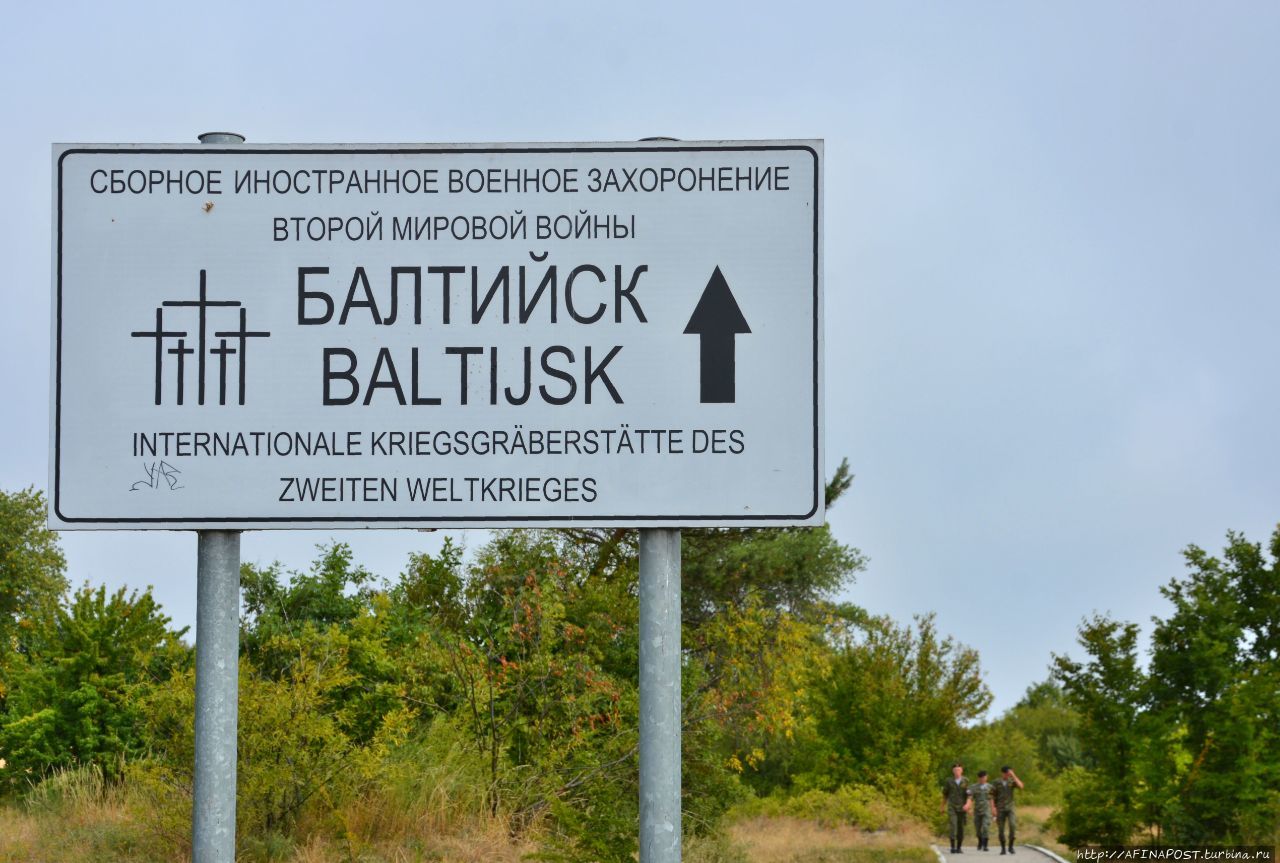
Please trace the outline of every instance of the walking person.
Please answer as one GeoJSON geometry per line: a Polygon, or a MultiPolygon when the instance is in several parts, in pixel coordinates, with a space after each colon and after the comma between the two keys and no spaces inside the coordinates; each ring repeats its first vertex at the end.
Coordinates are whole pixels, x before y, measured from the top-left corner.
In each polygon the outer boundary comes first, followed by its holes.
{"type": "Polygon", "coordinates": [[[952,768],[952,777],[943,784],[942,793],[943,797],[942,808],[948,815],[949,827],[952,853],[963,853],[961,849],[966,818],[966,806],[968,802],[968,782],[963,775],[963,765],[957,761],[952,768]]]}
{"type": "Polygon", "coordinates": [[[987,781],[988,773],[984,769],[977,774],[977,783],[970,785],[967,792],[969,798],[966,804],[966,810],[972,812],[978,851],[989,851],[989,826],[997,811],[994,797],[995,787],[987,781]]]}
{"type": "Polygon", "coordinates": [[[1015,791],[1023,789],[1024,785],[1010,766],[1003,766],[1002,777],[994,783],[998,832],[1002,848],[1001,855],[1014,853],[1016,822],[1014,798],[1015,791]],[[1006,826],[1007,828],[1007,847],[1006,844],[1006,826]]]}

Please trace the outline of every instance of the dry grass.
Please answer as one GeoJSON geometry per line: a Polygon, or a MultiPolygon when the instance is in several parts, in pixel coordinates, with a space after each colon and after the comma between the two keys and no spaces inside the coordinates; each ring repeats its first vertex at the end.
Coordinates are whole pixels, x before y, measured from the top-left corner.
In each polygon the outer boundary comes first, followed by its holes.
{"type": "Polygon", "coordinates": [[[741,821],[729,827],[729,835],[734,844],[743,849],[749,863],[868,863],[884,861],[913,861],[917,863],[932,863],[936,859],[928,846],[932,840],[924,826],[908,824],[882,831],[868,832],[849,826],[824,827],[813,821],[793,818],[760,817],[741,821]]]}
{"type": "Polygon", "coordinates": [[[291,863],[348,863],[353,860],[381,863],[418,863],[425,860],[440,863],[518,863],[535,850],[532,846],[513,844],[506,836],[494,831],[425,837],[413,839],[382,840],[364,843],[349,843],[314,834],[281,862],[291,863]]]}
{"type": "MultiPolygon", "coordinates": [[[[78,799],[72,808],[11,806],[0,809],[0,863],[126,863],[188,863],[189,855],[149,843],[145,818],[123,795],[108,793],[98,800],[78,799]]],[[[308,837],[301,842],[256,847],[241,855],[241,860],[286,863],[519,863],[538,850],[533,841],[513,842],[501,820],[442,829],[429,818],[409,825],[396,816],[397,836],[360,834],[375,824],[366,822],[342,838],[319,828],[299,831],[308,837]]],[[[850,827],[824,827],[803,819],[762,817],[745,820],[731,826],[728,837],[747,863],[888,863],[894,861],[933,863],[927,831],[918,826],[870,833],[850,827]]]]}
{"type": "Polygon", "coordinates": [[[104,863],[122,863],[135,860],[174,861],[182,858],[167,857],[147,848],[153,841],[123,795],[108,790],[96,797],[78,794],[64,802],[37,802],[33,805],[0,807],[0,863],[68,863],[72,861],[100,861],[104,863]]]}
{"type": "MultiPolygon", "coordinates": [[[[524,838],[513,841],[511,825],[502,817],[439,794],[435,783],[372,792],[341,807],[304,817],[289,836],[245,837],[237,860],[247,863],[519,863],[538,851],[539,829],[519,831],[524,838]]],[[[156,803],[133,786],[103,783],[101,775],[83,769],[51,777],[24,802],[0,807],[0,863],[189,863],[186,835],[177,838],[157,829],[156,803]]],[[[913,822],[897,822],[889,829],[869,831],[846,825],[824,826],[813,819],[763,816],[741,819],[727,828],[728,837],[690,842],[690,863],[887,863],[894,860],[933,863],[928,829],[913,822]]],[[[1048,814],[1027,808],[1026,831],[1048,814]]],[[[172,825],[185,835],[185,815],[172,825]]]]}
{"type": "MultiPolygon", "coordinates": [[[[13,806],[0,808],[0,863],[153,863],[189,863],[189,854],[165,850],[150,840],[144,819],[120,801],[105,801],[55,813],[13,806]]],[[[257,843],[239,858],[247,861],[270,860],[280,863],[396,863],[517,863],[537,849],[530,844],[512,842],[500,824],[445,833],[433,831],[368,840],[354,835],[336,839],[317,831],[297,846],[285,839],[274,845],[257,843]]]]}
{"type": "MultiPolygon", "coordinates": [[[[244,863],[381,863],[517,863],[536,850],[531,841],[512,841],[510,827],[504,819],[450,811],[446,804],[430,806],[426,796],[416,799],[393,799],[373,794],[345,808],[339,818],[300,823],[293,835],[305,838],[295,841],[284,836],[246,837],[236,858],[244,863]]],[[[158,829],[154,802],[133,787],[109,784],[89,769],[56,774],[36,789],[26,802],[0,806],[0,863],[189,863],[186,833],[190,825],[177,825],[183,835],[177,839],[158,829]]]]}
{"type": "Polygon", "coordinates": [[[6,863],[29,860],[32,850],[38,848],[43,837],[40,827],[36,820],[23,812],[11,809],[2,809],[0,813],[0,860],[6,863]]]}

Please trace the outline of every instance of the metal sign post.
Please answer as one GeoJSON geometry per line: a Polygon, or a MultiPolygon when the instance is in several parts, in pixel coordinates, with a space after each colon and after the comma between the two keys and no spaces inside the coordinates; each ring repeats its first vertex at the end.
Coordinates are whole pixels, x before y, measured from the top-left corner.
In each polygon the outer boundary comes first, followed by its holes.
{"type": "Polygon", "coordinates": [[[199,531],[198,536],[196,676],[194,743],[193,836],[193,863],[229,863],[235,859],[235,818],[236,812],[240,531],[199,531]]]}
{"type": "Polygon", "coordinates": [[[657,528],[640,530],[640,633],[639,656],[640,719],[639,723],[640,863],[679,863],[681,855],[681,530],[657,528]]]}
{"type": "MultiPolygon", "coordinates": [[[[240,532],[232,530],[202,530],[197,532],[197,622],[192,845],[193,863],[231,863],[235,860],[237,761],[240,532]]],[[[200,136],[201,144],[238,144],[245,138],[235,133],[207,133],[200,136]]]]}

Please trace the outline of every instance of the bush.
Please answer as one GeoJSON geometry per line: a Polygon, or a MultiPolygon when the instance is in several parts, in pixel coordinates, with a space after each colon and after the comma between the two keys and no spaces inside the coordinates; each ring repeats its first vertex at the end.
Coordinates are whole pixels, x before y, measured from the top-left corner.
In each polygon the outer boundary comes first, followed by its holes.
{"type": "MultiPolygon", "coordinates": [[[[421,732],[396,746],[389,747],[363,791],[330,814],[342,836],[352,843],[370,843],[376,840],[410,840],[484,825],[496,818],[490,807],[491,796],[488,790],[488,766],[482,753],[477,751],[459,720],[440,715],[421,732]]],[[[496,820],[502,820],[507,814],[499,811],[496,820]]]]}
{"type": "Polygon", "coordinates": [[[24,621],[21,653],[12,658],[6,671],[6,695],[0,725],[0,747],[5,753],[8,769],[5,774],[8,790],[24,790],[26,777],[43,775],[55,769],[94,763],[110,780],[118,779],[125,760],[140,754],[146,744],[139,733],[142,722],[136,695],[154,677],[167,676],[171,668],[185,664],[189,651],[177,641],[181,633],[174,632],[149,591],[127,594],[124,587],[109,595],[104,587],[93,589],[86,585],[37,619],[24,621]]]}
{"type": "Polygon", "coordinates": [[[1116,804],[1108,795],[1110,787],[1104,779],[1081,767],[1072,767],[1062,774],[1063,804],[1050,818],[1050,825],[1060,831],[1058,841],[1072,848],[1087,844],[1100,844],[1117,845],[1128,844],[1132,838],[1136,827],[1136,818],[1130,809],[1116,804]]]}

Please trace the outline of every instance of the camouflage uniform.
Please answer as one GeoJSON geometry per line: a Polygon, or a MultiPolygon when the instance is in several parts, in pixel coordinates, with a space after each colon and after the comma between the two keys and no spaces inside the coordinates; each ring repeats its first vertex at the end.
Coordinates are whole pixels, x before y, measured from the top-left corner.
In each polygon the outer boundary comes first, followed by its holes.
{"type": "Polygon", "coordinates": [[[968,779],[951,777],[947,779],[942,789],[948,814],[950,837],[953,849],[958,848],[962,842],[966,818],[964,807],[967,800],[968,790],[968,779]]]}
{"type": "Polygon", "coordinates": [[[1016,783],[1011,779],[1001,778],[994,783],[997,818],[998,832],[1003,850],[1006,842],[1006,824],[1008,832],[1007,840],[1010,851],[1014,845],[1016,825],[1014,798],[1017,787],[1016,783]]]}
{"type": "Polygon", "coordinates": [[[973,802],[973,814],[975,833],[981,847],[985,845],[988,838],[991,813],[991,799],[996,788],[986,781],[969,787],[968,794],[973,802]]]}

